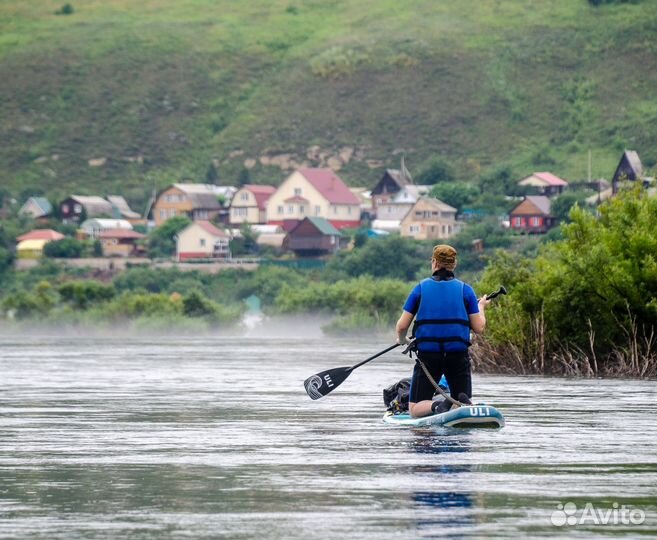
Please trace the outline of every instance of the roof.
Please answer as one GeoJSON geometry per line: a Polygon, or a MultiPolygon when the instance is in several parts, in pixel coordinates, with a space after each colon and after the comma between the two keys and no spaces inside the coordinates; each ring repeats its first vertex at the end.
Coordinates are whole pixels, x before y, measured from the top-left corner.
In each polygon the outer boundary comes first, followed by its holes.
{"type": "Polygon", "coordinates": [[[190,226],[197,225],[210,234],[217,237],[228,237],[229,235],[224,231],[218,228],[208,221],[199,220],[191,224],[190,226]]]}
{"type": "Polygon", "coordinates": [[[526,196],[523,201],[522,201],[512,209],[510,213],[515,213],[515,210],[528,201],[532,205],[544,215],[550,215],[551,202],[549,198],[545,196],[526,196]]]}
{"type": "Polygon", "coordinates": [[[409,184],[402,187],[392,198],[391,202],[394,203],[405,203],[404,204],[416,202],[422,195],[426,195],[430,190],[432,186],[409,184]]]}
{"type": "Polygon", "coordinates": [[[333,204],[360,205],[360,201],[349,189],[346,185],[331,169],[313,168],[301,168],[297,171],[304,176],[323,197],[333,204]]]}
{"type": "Polygon", "coordinates": [[[21,242],[17,245],[17,251],[34,250],[42,250],[45,244],[48,243],[48,240],[42,239],[29,239],[21,242]]]}
{"type": "Polygon", "coordinates": [[[99,218],[92,218],[84,221],[80,226],[83,229],[89,229],[87,228],[96,229],[108,230],[111,229],[133,229],[132,225],[126,220],[121,219],[99,218]]]}
{"type": "Polygon", "coordinates": [[[266,202],[269,198],[276,190],[275,186],[267,185],[245,184],[242,188],[248,190],[253,194],[255,198],[259,209],[264,210],[266,202]]]}
{"type": "Polygon", "coordinates": [[[65,236],[58,232],[51,229],[36,229],[20,236],[16,238],[16,242],[22,242],[28,240],[39,240],[54,241],[63,239],[65,236]]]}
{"type": "Polygon", "coordinates": [[[43,212],[42,215],[47,215],[51,213],[53,209],[51,203],[44,197],[30,197],[25,203],[22,208],[23,208],[31,202],[32,202],[43,212]]]}
{"type": "Polygon", "coordinates": [[[145,237],[146,235],[137,232],[133,230],[127,229],[108,229],[100,232],[98,236],[100,238],[132,239],[140,239],[145,237]]]}
{"type": "Polygon", "coordinates": [[[89,196],[71,195],[70,198],[81,204],[85,209],[89,217],[93,215],[107,214],[110,215],[112,211],[112,205],[110,202],[99,196],[89,196]]]}
{"type": "Polygon", "coordinates": [[[133,211],[129,206],[126,200],[121,196],[115,195],[107,196],[107,200],[117,209],[121,217],[124,217],[133,219],[137,219],[141,217],[139,213],[133,211]]]}
{"type": "Polygon", "coordinates": [[[641,176],[643,173],[643,166],[641,161],[637,152],[632,150],[625,150],[624,154],[630,166],[637,176],[641,176]]]}
{"type": "Polygon", "coordinates": [[[524,179],[519,182],[519,185],[536,185],[559,186],[567,186],[568,182],[549,172],[536,172],[524,179]],[[535,182],[537,178],[538,182],[535,182]]]}
{"type": "Polygon", "coordinates": [[[452,212],[456,213],[457,209],[451,206],[436,198],[432,197],[420,197],[419,201],[427,202],[428,203],[442,212],[452,212]]]}
{"type": "Polygon", "coordinates": [[[391,169],[387,169],[386,172],[401,188],[411,183],[412,181],[409,174],[402,174],[401,170],[391,169]]]}
{"type": "Polygon", "coordinates": [[[308,217],[304,219],[308,219],[323,235],[338,236],[342,236],[339,230],[334,227],[329,221],[324,218],[318,217],[308,217]]]}
{"type": "Polygon", "coordinates": [[[236,189],[223,186],[224,187],[210,184],[195,184],[177,183],[172,185],[187,195],[194,209],[210,209],[208,210],[219,209],[222,207],[218,199],[219,196],[230,198],[236,189]]]}

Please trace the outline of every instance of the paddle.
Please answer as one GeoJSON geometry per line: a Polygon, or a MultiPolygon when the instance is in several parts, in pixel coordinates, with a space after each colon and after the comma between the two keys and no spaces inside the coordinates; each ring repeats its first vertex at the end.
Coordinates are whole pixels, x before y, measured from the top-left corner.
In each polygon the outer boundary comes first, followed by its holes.
{"type": "Polygon", "coordinates": [[[490,294],[489,293],[486,297],[489,301],[493,299],[499,295],[506,295],[507,291],[504,286],[500,286],[499,290],[490,294]]]}
{"type": "Polygon", "coordinates": [[[350,375],[352,371],[361,366],[390,351],[401,345],[396,343],[361,362],[351,367],[339,367],[320,372],[308,378],[304,382],[304,386],[310,398],[316,400],[327,395],[336,388],[350,375]]]}

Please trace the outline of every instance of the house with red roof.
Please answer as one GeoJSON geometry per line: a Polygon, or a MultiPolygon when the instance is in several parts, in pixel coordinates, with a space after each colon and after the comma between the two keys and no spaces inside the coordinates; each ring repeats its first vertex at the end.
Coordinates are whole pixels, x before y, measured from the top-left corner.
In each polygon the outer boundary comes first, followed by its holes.
{"type": "Polygon", "coordinates": [[[517,231],[529,233],[543,234],[555,225],[555,219],[551,214],[551,200],[545,196],[526,196],[524,200],[515,206],[509,213],[510,228],[517,231]]]}
{"type": "Polygon", "coordinates": [[[146,236],[131,229],[119,228],[114,229],[106,229],[101,231],[97,234],[97,238],[101,243],[103,255],[107,257],[124,257],[135,256],[143,254],[143,250],[137,242],[146,236]]]}
{"type": "Polygon", "coordinates": [[[16,238],[17,244],[16,250],[18,258],[28,258],[33,259],[40,258],[43,254],[44,246],[48,243],[54,241],[62,240],[65,236],[58,232],[51,229],[35,229],[16,238]]]}
{"type": "Polygon", "coordinates": [[[26,240],[38,240],[55,241],[63,239],[65,236],[57,231],[50,229],[35,229],[16,238],[16,240],[18,243],[22,242],[26,240]]]}
{"type": "Polygon", "coordinates": [[[562,193],[568,186],[568,182],[549,172],[536,172],[531,175],[519,181],[517,185],[524,186],[531,186],[536,188],[539,194],[549,197],[556,196],[562,193]]]}
{"type": "Polygon", "coordinates": [[[360,200],[331,169],[323,168],[300,168],[289,176],[269,198],[266,204],[267,224],[283,225],[287,220],[300,221],[307,217],[320,217],[326,219],[337,229],[352,227],[358,227],[360,223],[360,200]]]}
{"type": "Polygon", "coordinates": [[[234,195],[231,201],[229,216],[229,223],[232,225],[241,225],[242,223],[257,224],[262,224],[266,223],[266,204],[271,195],[276,191],[276,187],[269,185],[244,184],[234,195]]]}
{"type": "Polygon", "coordinates": [[[230,252],[229,245],[230,237],[228,233],[223,230],[218,228],[208,221],[201,220],[193,222],[179,233],[176,238],[177,254],[177,261],[183,261],[197,259],[223,259],[230,258],[230,252]]]}

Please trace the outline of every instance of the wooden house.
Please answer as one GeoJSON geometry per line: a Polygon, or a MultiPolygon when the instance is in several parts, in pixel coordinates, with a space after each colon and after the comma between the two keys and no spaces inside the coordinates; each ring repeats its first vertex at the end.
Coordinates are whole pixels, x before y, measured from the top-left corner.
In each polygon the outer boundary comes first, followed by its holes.
{"type": "Polygon", "coordinates": [[[222,212],[225,204],[229,204],[236,188],[206,184],[178,183],[170,186],[160,192],[157,196],[151,209],[151,215],[157,227],[170,218],[181,215],[186,216],[195,221],[205,221],[214,219],[222,212]]]}
{"type": "Polygon", "coordinates": [[[632,150],[625,150],[621,157],[612,179],[612,193],[616,194],[623,182],[633,182],[638,179],[643,180],[648,180],[644,178],[644,168],[637,152],[632,150]]]}
{"type": "Polygon", "coordinates": [[[549,197],[557,196],[562,193],[568,186],[568,182],[549,172],[536,172],[519,181],[517,185],[524,186],[530,186],[536,188],[537,193],[549,197]]]}
{"type": "Polygon", "coordinates": [[[112,217],[112,203],[99,196],[88,196],[72,195],[63,201],[59,205],[62,221],[66,223],[83,221],[88,218],[105,216],[106,217],[112,217]]]}
{"type": "Polygon", "coordinates": [[[242,223],[257,224],[262,224],[266,223],[266,204],[268,199],[276,190],[275,186],[267,185],[262,185],[246,184],[236,192],[231,201],[229,217],[229,223],[232,225],[241,225],[242,223]]]}
{"type": "Polygon", "coordinates": [[[554,226],[556,221],[550,212],[551,202],[549,198],[545,196],[526,196],[523,201],[516,205],[509,213],[509,224],[511,229],[523,232],[541,234],[545,233],[554,226]]]}
{"type": "Polygon", "coordinates": [[[230,258],[230,251],[229,246],[230,236],[225,232],[206,220],[200,220],[194,222],[189,225],[178,234],[176,238],[177,244],[177,261],[183,261],[193,259],[223,259],[230,258]]]}
{"type": "Polygon", "coordinates": [[[138,241],[146,236],[131,229],[119,228],[117,229],[107,229],[99,232],[97,237],[101,244],[104,257],[127,257],[140,255],[144,252],[139,248],[138,241]]]}
{"type": "Polygon", "coordinates": [[[403,167],[402,170],[391,169],[387,169],[380,180],[371,191],[372,205],[379,219],[385,219],[378,216],[378,209],[380,205],[389,202],[393,196],[403,189],[407,185],[412,183],[412,179],[406,170],[403,167]]]}
{"type": "Polygon", "coordinates": [[[338,229],[349,227],[358,227],[360,223],[360,201],[331,169],[307,168],[300,168],[289,176],[270,197],[266,204],[267,223],[273,225],[280,225],[285,226],[285,222],[291,220],[299,221],[307,217],[320,217],[328,220],[332,225],[338,229]]]}
{"type": "Polygon", "coordinates": [[[43,220],[48,218],[51,216],[53,209],[51,203],[44,197],[30,197],[19,210],[19,215],[29,216],[37,220],[43,220]]]}
{"type": "Polygon", "coordinates": [[[345,237],[326,219],[319,217],[306,217],[297,224],[292,230],[288,232],[283,242],[283,248],[292,251],[298,256],[319,256],[334,253],[345,247],[349,239],[345,237]]]}
{"type": "Polygon", "coordinates": [[[408,212],[400,224],[400,235],[404,237],[409,237],[421,240],[430,239],[444,239],[449,238],[459,231],[460,225],[456,220],[457,209],[450,206],[436,198],[428,197],[420,197],[408,212]]]}

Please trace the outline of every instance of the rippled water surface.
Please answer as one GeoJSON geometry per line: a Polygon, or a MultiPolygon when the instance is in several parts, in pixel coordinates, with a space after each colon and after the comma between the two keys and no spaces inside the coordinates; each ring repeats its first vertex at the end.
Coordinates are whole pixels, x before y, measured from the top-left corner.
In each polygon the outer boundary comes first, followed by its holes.
{"type": "Polygon", "coordinates": [[[474,376],[475,399],[495,405],[505,414],[507,425],[504,429],[410,429],[383,425],[381,389],[411,372],[410,361],[395,351],[355,371],[334,393],[317,403],[308,399],[301,382],[316,371],[355,363],[390,345],[384,342],[343,342],[270,339],[182,338],[178,339],[0,338],[0,537],[57,539],[96,538],[332,538],[513,537],[553,536],[587,538],[657,535],[657,394],[654,381],[612,380],[569,380],[533,377],[474,376]],[[642,523],[621,523],[619,513],[623,506],[645,513],[642,523]],[[582,514],[588,502],[593,511],[610,512],[607,526],[582,514]],[[574,503],[576,524],[559,526],[567,519],[558,504],[574,503]]]}

